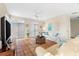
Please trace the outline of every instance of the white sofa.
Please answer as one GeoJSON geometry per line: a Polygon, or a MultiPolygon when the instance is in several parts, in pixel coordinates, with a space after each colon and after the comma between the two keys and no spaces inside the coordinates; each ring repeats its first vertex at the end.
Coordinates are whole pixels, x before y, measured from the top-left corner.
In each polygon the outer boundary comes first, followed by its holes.
{"type": "Polygon", "coordinates": [[[44,55],[48,56],[46,55],[51,56],[79,56],[79,37],[74,38],[76,39],[72,39],[65,43],[64,43],[60,48],[58,44],[57,44],[46,49],[42,48],[41,46],[37,47],[35,51],[38,57],[39,56],[46,56],[44,55]]]}
{"type": "Polygon", "coordinates": [[[37,55],[38,56],[51,55],[55,55],[57,53],[59,46],[60,45],[56,44],[55,45],[50,47],[46,49],[42,48],[41,46],[37,47],[35,51],[37,55]]]}

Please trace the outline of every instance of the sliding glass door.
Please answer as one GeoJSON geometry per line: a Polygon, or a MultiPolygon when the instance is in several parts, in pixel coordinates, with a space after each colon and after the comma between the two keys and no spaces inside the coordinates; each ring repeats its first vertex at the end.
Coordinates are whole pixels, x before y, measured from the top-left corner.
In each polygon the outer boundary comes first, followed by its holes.
{"type": "Polygon", "coordinates": [[[37,24],[32,24],[30,27],[30,36],[31,38],[35,38],[38,34],[38,28],[37,24]]]}
{"type": "Polygon", "coordinates": [[[13,39],[19,39],[24,38],[25,32],[25,30],[24,23],[12,23],[11,28],[11,35],[13,39]]]}

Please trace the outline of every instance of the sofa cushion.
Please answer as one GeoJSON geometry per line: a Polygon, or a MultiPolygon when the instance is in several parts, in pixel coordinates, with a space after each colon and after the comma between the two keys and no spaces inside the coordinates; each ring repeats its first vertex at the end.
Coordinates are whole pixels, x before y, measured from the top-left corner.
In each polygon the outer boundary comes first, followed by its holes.
{"type": "Polygon", "coordinates": [[[74,38],[76,39],[72,39],[70,40],[61,47],[59,49],[57,55],[70,56],[79,56],[79,37],[74,38]]]}
{"type": "Polygon", "coordinates": [[[53,56],[50,52],[47,52],[47,54],[46,52],[44,56],[53,56]]]}

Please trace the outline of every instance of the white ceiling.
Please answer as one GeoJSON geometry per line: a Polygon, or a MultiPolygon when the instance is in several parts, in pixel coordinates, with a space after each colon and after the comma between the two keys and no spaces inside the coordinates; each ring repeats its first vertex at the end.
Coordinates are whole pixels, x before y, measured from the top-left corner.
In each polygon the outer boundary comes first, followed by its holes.
{"type": "MultiPolygon", "coordinates": [[[[29,18],[36,19],[35,14],[39,15],[38,16],[39,21],[40,20],[44,20],[52,18],[60,15],[66,14],[73,15],[72,16],[78,13],[76,12],[79,12],[79,4],[77,3],[78,4],[73,3],[67,4],[69,3],[7,3],[5,4],[7,8],[9,13],[16,16],[25,17],[29,18]],[[72,14],[72,13],[73,13],[74,14],[72,14]]],[[[79,13],[78,14],[79,16],[79,13]]]]}

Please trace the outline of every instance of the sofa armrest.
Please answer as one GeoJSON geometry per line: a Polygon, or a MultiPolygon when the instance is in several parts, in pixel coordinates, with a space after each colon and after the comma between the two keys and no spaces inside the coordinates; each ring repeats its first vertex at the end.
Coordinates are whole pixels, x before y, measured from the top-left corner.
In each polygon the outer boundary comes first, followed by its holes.
{"type": "Polygon", "coordinates": [[[52,46],[46,49],[45,49],[40,46],[35,49],[35,51],[38,57],[39,56],[43,56],[47,54],[48,53],[50,53],[52,56],[57,54],[59,47],[59,46],[60,45],[56,44],[52,46]]]}
{"type": "Polygon", "coordinates": [[[46,49],[46,51],[51,53],[52,55],[56,55],[58,51],[59,47],[59,45],[57,44],[54,45],[46,49]]]}
{"type": "Polygon", "coordinates": [[[43,48],[39,46],[39,47],[36,48],[35,51],[38,57],[39,56],[44,56],[47,51],[43,48]]]}
{"type": "Polygon", "coordinates": [[[53,55],[49,52],[48,52],[43,56],[55,56],[53,55]]]}
{"type": "Polygon", "coordinates": [[[49,52],[48,52],[43,48],[39,46],[40,47],[37,47],[35,51],[38,57],[39,56],[54,56],[49,52]]]}

